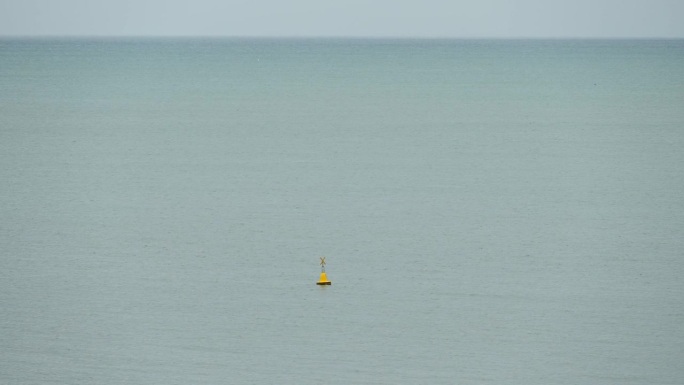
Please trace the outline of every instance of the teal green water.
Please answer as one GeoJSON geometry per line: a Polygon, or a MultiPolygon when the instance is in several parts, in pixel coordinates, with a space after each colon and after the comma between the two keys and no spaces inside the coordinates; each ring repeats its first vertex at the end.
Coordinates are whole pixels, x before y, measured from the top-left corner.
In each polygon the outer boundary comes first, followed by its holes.
{"type": "Polygon", "coordinates": [[[552,41],[261,39],[0,39],[0,358],[0,382],[11,384],[320,384],[681,384],[684,380],[684,172],[684,40],[552,41]],[[319,256],[325,256],[331,287],[317,287],[319,256]]]}

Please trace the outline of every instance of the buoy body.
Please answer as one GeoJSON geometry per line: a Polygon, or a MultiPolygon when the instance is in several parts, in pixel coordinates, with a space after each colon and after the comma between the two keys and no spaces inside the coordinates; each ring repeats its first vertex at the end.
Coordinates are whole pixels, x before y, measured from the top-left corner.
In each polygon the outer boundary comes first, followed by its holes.
{"type": "Polygon", "coordinates": [[[328,280],[325,272],[321,272],[320,278],[318,282],[315,284],[320,285],[331,285],[331,282],[328,280]]]}

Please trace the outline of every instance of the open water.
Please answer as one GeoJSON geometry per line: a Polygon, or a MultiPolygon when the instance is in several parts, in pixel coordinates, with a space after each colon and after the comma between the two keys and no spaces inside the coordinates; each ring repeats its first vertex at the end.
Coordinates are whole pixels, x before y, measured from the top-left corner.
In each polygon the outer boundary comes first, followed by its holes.
{"type": "Polygon", "coordinates": [[[4,39],[0,42],[0,384],[683,384],[684,378],[684,40],[558,40],[132,39],[4,39]],[[326,256],[329,287],[317,287],[320,256],[326,256]]]}

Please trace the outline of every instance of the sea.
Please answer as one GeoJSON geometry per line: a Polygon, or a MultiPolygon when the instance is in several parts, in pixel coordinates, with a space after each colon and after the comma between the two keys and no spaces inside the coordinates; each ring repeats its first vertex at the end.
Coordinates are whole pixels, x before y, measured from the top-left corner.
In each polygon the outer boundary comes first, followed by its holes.
{"type": "Polygon", "coordinates": [[[268,38],[22,38],[0,37],[0,384],[299,384],[620,384],[684,384],[684,40],[547,40],[268,38]],[[317,286],[323,256],[330,286],[317,286]]]}

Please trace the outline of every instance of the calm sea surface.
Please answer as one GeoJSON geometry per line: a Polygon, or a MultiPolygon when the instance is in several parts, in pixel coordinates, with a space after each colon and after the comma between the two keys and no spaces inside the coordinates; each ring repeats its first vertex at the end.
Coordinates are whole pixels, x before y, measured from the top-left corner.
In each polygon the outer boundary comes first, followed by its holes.
{"type": "Polygon", "coordinates": [[[684,376],[684,40],[582,41],[164,39],[16,40],[0,39],[0,384],[683,384],[684,376]],[[329,287],[317,287],[320,256],[326,256],[329,287]]]}

